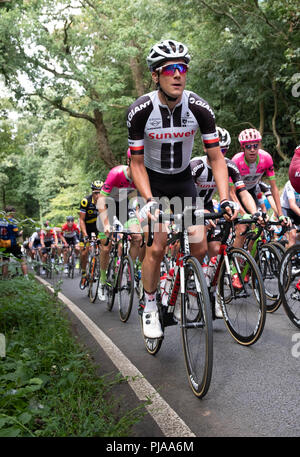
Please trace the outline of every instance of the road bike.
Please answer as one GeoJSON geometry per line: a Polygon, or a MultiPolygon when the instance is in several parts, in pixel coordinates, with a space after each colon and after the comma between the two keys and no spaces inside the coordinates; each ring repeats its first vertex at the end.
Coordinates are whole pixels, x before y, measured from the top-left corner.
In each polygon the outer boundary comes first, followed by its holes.
{"type": "MultiPolygon", "coordinates": [[[[267,241],[273,239],[270,230],[273,224],[282,224],[268,221],[261,225],[256,222],[253,229],[249,223],[246,230],[242,235],[245,235],[245,239],[244,248],[249,251],[256,262],[261,272],[266,294],[266,310],[269,314],[275,312],[281,304],[281,296],[278,284],[278,280],[280,268],[280,263],[282,255],[282,250],[278,247],[276,242],[267,241]]],[[[284,249],[282,245],[280,246],[284,249]]]]}
{"type": "Polygon", "coordinates": [[[74,278],[75,269],[76,265],[76,256],[74,243],[65,247],[68,251],[67,254],[67,264],[68,272],[67,274],[68,278],[74,278]]]}
{"type": "MultiPolygon", "coordinates": [[[[210,300],[205,278],[199,261],[190,254],[188,230],[185,223],[189,220],[189,225],[203,225],[203,221],[207,216],[194,208],[186,207],[182,214],[172,215],[161,214],[156,222],[163,223],[170,220],[180,224],[178,232],[173,234],[168,243],[180,242],[176,258],[176,262],[166,302],[162,305],[162,283],[158,287],[157,302],[161,325],[164,332],[167,326],[175,325],[180,321],[181,334],[185,363],[189,384],[195,396],[202,399],[206,394],[211,382],[213,362],[213,340],[212,317],[210,300]],[[180,317],[174,317],[174,312],[176,301],[180,299],[180,317]]],[[[140,321],[145,347],[149,354],[153,355],[157,354],[162,344],[164,337],[158,338],[146,338],[143,332],[143,326],[142,315],[144,311],[142,299],[139,308],[140,321]]],[[[153,242],[153,226],[149,220],[147,245],[151,246],[153,242]]],[[[210,215],[212,219],[219,217],[224,213],[210,215]]]]}
{"type": "Polygon", "coordinates": [[[93,303],[95,302],[98,295],[98,291],[100,279],[100,256],[101,242],[93,232],[89,241],[88,240],[89,246],[89,255],[87,273],[88,295],[90,302],[93,303]]]}
{"type": "Polygon", "coordinates": [[[112,248],[110,252],[110,258],[109,265],[107,270],[106,289],[108,297],[107,307],[108,311],[112,311],[116,295],[117,297],[120,320],[124,323],[129,319],[131,312],[133,303],[135,283],[135,270],[133,261],[129,253],[130,241],[130,236],[136,233],[125,230],[115,230],[110,235],[108,239],[112,241],[112,248]],[[119,244],[121,244],[121,253],[119,250],[119,244]],[[119,236],[121,239],[117,240],[119,236]]]}
{"type": "MultiPolygon", "coordinates": [[[[266,318],[266,297],[263,278],[257,264],[251,254],[242,248],[233,247],[235,236],[235,226],[240,223],[244,224],[246,220],[238,219],[229,222],[222,218],[218,223],[221,228],[221,241],[219,251],[214,263],[213,270],[209,275],[209,290],[211,301],[215,300],[219,301],[226,326],[229,332],[236,342],[244,346],[249,346],[257,342],[263,331],[266,318]],[[235,281],[238,277],[238,283],[235,281]]],[[[257,219],[249,219],[245,223],[255,223],[257,219]]],[[[215,309],[213,306],[213,318],[216,318],[215,309]]]]}

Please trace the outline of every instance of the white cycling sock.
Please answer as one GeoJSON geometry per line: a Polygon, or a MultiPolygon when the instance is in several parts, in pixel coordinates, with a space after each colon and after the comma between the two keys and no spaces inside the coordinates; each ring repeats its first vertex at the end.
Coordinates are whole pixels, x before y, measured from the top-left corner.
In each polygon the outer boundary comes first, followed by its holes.
{"type": "Polygon", "coordinates": [[[145,299],[145,305],[144,312],[150,312],[157,311],[157,307],[156,292],[150,294],[145,291],[144,293],[145,299]]]}

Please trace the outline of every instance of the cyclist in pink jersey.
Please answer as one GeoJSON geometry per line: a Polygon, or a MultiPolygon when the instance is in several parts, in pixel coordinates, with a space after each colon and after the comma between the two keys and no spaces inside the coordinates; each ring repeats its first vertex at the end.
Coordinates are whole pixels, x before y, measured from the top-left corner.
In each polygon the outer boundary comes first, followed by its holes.
{"type": "MultiPolygon", "coordinates": [[[[131,199],[136,198],[137,191],[132,179],[130,165],[131,157],[130,148],[127,151],[127,165],[119,165],[113,168],[109,172],[101,190],[99,199],[97,203],[97,207],[99,212],[99,216],[97,222],[97,227],[100,233],[100,238],[106,238],[109,234],[114,223],[120,223],[121,226],[125,224],[131,232],[141,232],[139,221],[136,216],[135,210],[131,204],[131,199]]],[[[111,242],[106,247],[102,240],[102,248],[100,254],[100,267],[101,271],[100,286],[98,294],[100,300],[105,300],[105,293],[106,273],[109,261],[109,254],[111,247],[111,242]]],[[[131,258],[135,261],[138,256],[141,261],[143,256],[140,246],[142,239],[142,235],[134,234],[131,236],[130,251],[131,258]]]]}
{"type": "MultiPolygon", "coordinates": [[[[282,222],[285,225],[290,223],[289,218],[283,215],[280,200],[280,194],[276,183],[273,160],[270,154],[262,149],[261,148],[261,142],[262,138],[260,132],[255,129],[245,129],[239,135],[239,140],[242,150],[241,152],[233,156],[232,161],[237,165],[246,188],[259,206],[255,190],[257,185],[261,180],[264,174],[269,181],[272,195],[273,196],[277,211],[276,215],[282,222]]],[[[240,235],[245,229],[245,227],[239,224],[235,245],[241,247],[243,244],[243,239],[240,235]]]]}
{"type": "Polygon", "coordinates": [[[248,191],[252,194],[253,198],[257,201],[255,190],[256,185],[260,182],[264,175],[269,181],[272,195],[274,199],[277,210],[277,217],[285,222],[286,222],[285,217],[282,212],[280,201],[280,194],[276,183],[273,160],[269,153],[260,148],[262,139],[260,133],[255,129],[246,129],[241,132],[239,136],[239,141],[242,148],[242,152],[238,153],[231,160],[236,163],[248,191]]]}

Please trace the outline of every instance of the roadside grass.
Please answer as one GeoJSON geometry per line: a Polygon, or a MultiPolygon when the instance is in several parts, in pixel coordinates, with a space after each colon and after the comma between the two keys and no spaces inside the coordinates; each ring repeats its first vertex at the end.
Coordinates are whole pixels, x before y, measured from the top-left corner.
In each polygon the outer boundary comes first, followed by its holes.
{"type": "Polygon", "coordinates": [[[143,406],[127,412],[121,417],[115,417],[114,410],[119,400],[112,396],[111,390],[115,384],[126,381],[121,376],[110,379],[106,376],[97,376],[97,369],[86,350],[79,345],[72,334],[70,324],[63,312],[63,305],[53,296],[46,292],[44,288],[33,280],[26,281],[21,276],[13,279],[0,281],[0,332],[5,336],[6,350],[5,357],[0,358],[0,436],[23,437],[112,437],[130,436],[131,427],[140,420],[146,412],[143,406]]]}

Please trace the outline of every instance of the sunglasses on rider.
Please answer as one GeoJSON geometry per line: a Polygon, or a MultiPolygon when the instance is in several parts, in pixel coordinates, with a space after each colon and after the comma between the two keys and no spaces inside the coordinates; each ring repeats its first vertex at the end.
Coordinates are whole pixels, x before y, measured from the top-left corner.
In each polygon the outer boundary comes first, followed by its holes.
{"type": "Polygon", "coordinates": [[[227,153],[228,149],[229,148],[220,148],[223,155],[225,155],[227,153]]]}
{"type": "Polygon", "coordinates": [[[174,75],[177,69],[181,75],[186,73],[188,69],[188,65],[183,63],[174,63],[176,64],[171,64],[157,68],[157,71],[160,71],[162,75],[169,76],[174,76],[174,75]]]}
{"type": "Polygon", "coordinates": [[[247,144],[245,145],[245,149],[250,150],[253,148],[255,150],[257,150],[259,146],[259,144],[257,143],[253,144],[247,144]]]}

